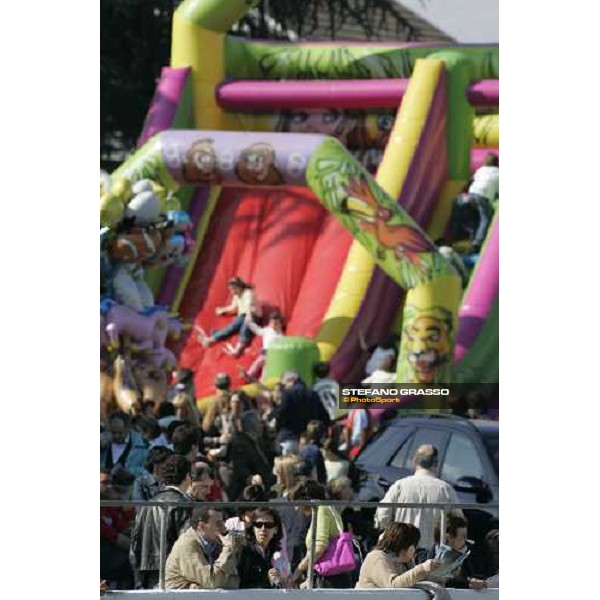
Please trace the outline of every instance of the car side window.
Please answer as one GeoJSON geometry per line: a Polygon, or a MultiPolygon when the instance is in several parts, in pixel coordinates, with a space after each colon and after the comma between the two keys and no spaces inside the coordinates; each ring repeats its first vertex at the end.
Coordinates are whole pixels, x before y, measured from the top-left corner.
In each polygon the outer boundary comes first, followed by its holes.
{"type": "Polygon", "coordinates": [[[365,463],[380,464],[385,465],[389,460],[393,452],[394,446],[397,442],[399,431],[395,428],[389,427],[370,444],[369,443],[360,455],[360,461],[365,463]]]}
{"type": "Polygon", "coordinates": [[[402,469],[406,468],[410,468],[410,459],[409,450],[411,446],[411,442],[413,438],[413,434],[404,441],[392,459],[389,466],[402,469]]]}
{"type": "Polygon", "coordinates": [[[478,478],[484,481],[484,467],[475,445],[467,436],[457,433],[453,433],[449,442],[441,472],[441,478],[446,481],[453,483],[462,477],[468,476],[478,478]]]}

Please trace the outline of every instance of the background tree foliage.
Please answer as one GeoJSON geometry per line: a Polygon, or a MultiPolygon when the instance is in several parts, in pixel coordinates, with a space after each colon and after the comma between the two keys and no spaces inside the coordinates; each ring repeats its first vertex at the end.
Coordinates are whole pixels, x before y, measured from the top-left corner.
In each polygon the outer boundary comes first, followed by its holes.
{"type": "Polygon", "coordinates": [[[168,65],[170,52],[171,26],[171,15],[177,3],[172,0],[101,0],[101,53],[100,68],[101,160],[103,166],[112,169],[111,158],[120,159],[124,152],[132,149],[140,132],[162,66],[168,65]]]}
{"type": "Polygon", "coordinates": [[[336,39],[346,24],[358,25],[362,30],[366,40],[378,39],[382,30],[388,31],[392,29],[399,40],[409,40],[418,38],[418,33],[403,16],[396,3],[390,0],[262,0],[261,4],[241,22],[240,29],[253,37],[262,38],[275,37],[269,26],[274,20],[283,30],[293,31],[298,37],[309,38],[317,33],[320,38],[336,39]]]}
{"type": "MultiPolygon", "coordinates": [[[[142,127],[162,67],[169,64],[170,55],[172,14],[182,0],[101,0],[101,61],[100,65],[101,89],[101,166],[111,171],[134,148],[142,127]]],[[[261,4],[232,29],[232,34],[258,38],[295,39],[337,38],[345,25],[350,24],[363,30],[365,39],[379,39],[379,33],[385,29],[389,36],[390,28],[398,40],[418,39],[418,34],[402,16],[392,0],[262,0],[261,4]]]]}

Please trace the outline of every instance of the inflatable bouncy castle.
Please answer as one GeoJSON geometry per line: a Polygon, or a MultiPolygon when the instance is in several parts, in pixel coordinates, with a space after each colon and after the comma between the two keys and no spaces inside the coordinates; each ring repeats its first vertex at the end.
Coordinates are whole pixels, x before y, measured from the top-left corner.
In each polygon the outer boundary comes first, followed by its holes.
{"type": "Polygon", "coordinates": [[[333,376],[340,381],[360,381],[364,366],[360,336],[379,341],[395,330],[401,338],[395,377],[399,383],[498,382],[498,218],[496,214],[467,289],[463,291],[459,274],[434,243],[447,230],[452,202],[490,149],[498,149],[498,46],[427,43],[288,43],[248,40],[226,34],[250,7],[247,0],[184,0],[173,15],[171,66],[164,67],[139,140],[139,149],[113,173],[101,179],[101,342],[104,365],[121,374],[114,379],[123,398],[146,397],[163,389],[167,372],[176,366],[192,368],[199,403],[212,396],[215,374],[226,371],[237,385],[244,384],[235,366],[249,367],[261,349],[258,338],[235,360],[219,344],[206,348],[194,333],[194,325],[209,331],[222,328],[229,318],[215,313],[215,308],[228,304],[227,280],[236,275],[252,284],[264,318],[274,309],[283,314],[286,334],[269,348],[262,379],[267,383],[294,365],[310,383],[312,361],[330,361],[333,376]]]}

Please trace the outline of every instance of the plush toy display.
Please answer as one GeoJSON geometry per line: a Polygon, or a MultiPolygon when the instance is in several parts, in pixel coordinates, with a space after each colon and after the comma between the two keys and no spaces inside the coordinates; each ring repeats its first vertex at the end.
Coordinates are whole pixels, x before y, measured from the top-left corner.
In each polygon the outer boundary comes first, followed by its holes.
{"type": "Polygon", "coordinates": [[[101,372],[101,415],[106,416],[111,408],[118,407],[131,415],[141,410],[141,400],[163,398],[166,390],[166,373],[176,368],[177,358],[165,345],[168,338],[178,339],[185,327],[177,318],[168,314],[168,308],[155,306],[154,294],[145,279],[145,269],[156,266],[183,265],[194,244],[191,218],[181,207],[174,191],[146,178],[132,183],[125,178],[112,179],[107,173],[100,171],[101,271],[100,334],[101,354],[105,359],[105,365],[101,372]]]}

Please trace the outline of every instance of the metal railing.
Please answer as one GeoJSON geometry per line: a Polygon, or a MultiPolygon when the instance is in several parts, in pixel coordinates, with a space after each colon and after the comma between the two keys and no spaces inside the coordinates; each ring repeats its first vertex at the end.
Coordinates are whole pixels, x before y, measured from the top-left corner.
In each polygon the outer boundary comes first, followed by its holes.
{"type": "Polygon", "coordinates": [[[217,510],[228,508],[243,508],[256,509],[260,507],[269,508],[311,507],[311,543],[308,549],[309,559],[307,578],[308,589],[312,589],[315,560],[318,507],[328,507],[379,508],[383,507],[396,508],[406,508],[437,509],[441,510],[440,523],[440,532],[445,531],[445,510],[466,510],[481,509],[489,511],[499,509],[499,504],[483,503],[462,503],[413,503],[333,500],[305,500],[293,501],[289,500],[256,502],[248,501],[152,501],[100,500],[100,507],[117,507],[132,508],[155,507],[161,508],[160,539],[159,545],[160,557],[159,585],[161,590],[166,590],[165,575],[167,540],[167,527],[168,509],[174,507],[181,507],[192,509],[201,506],[217,510]]]}

